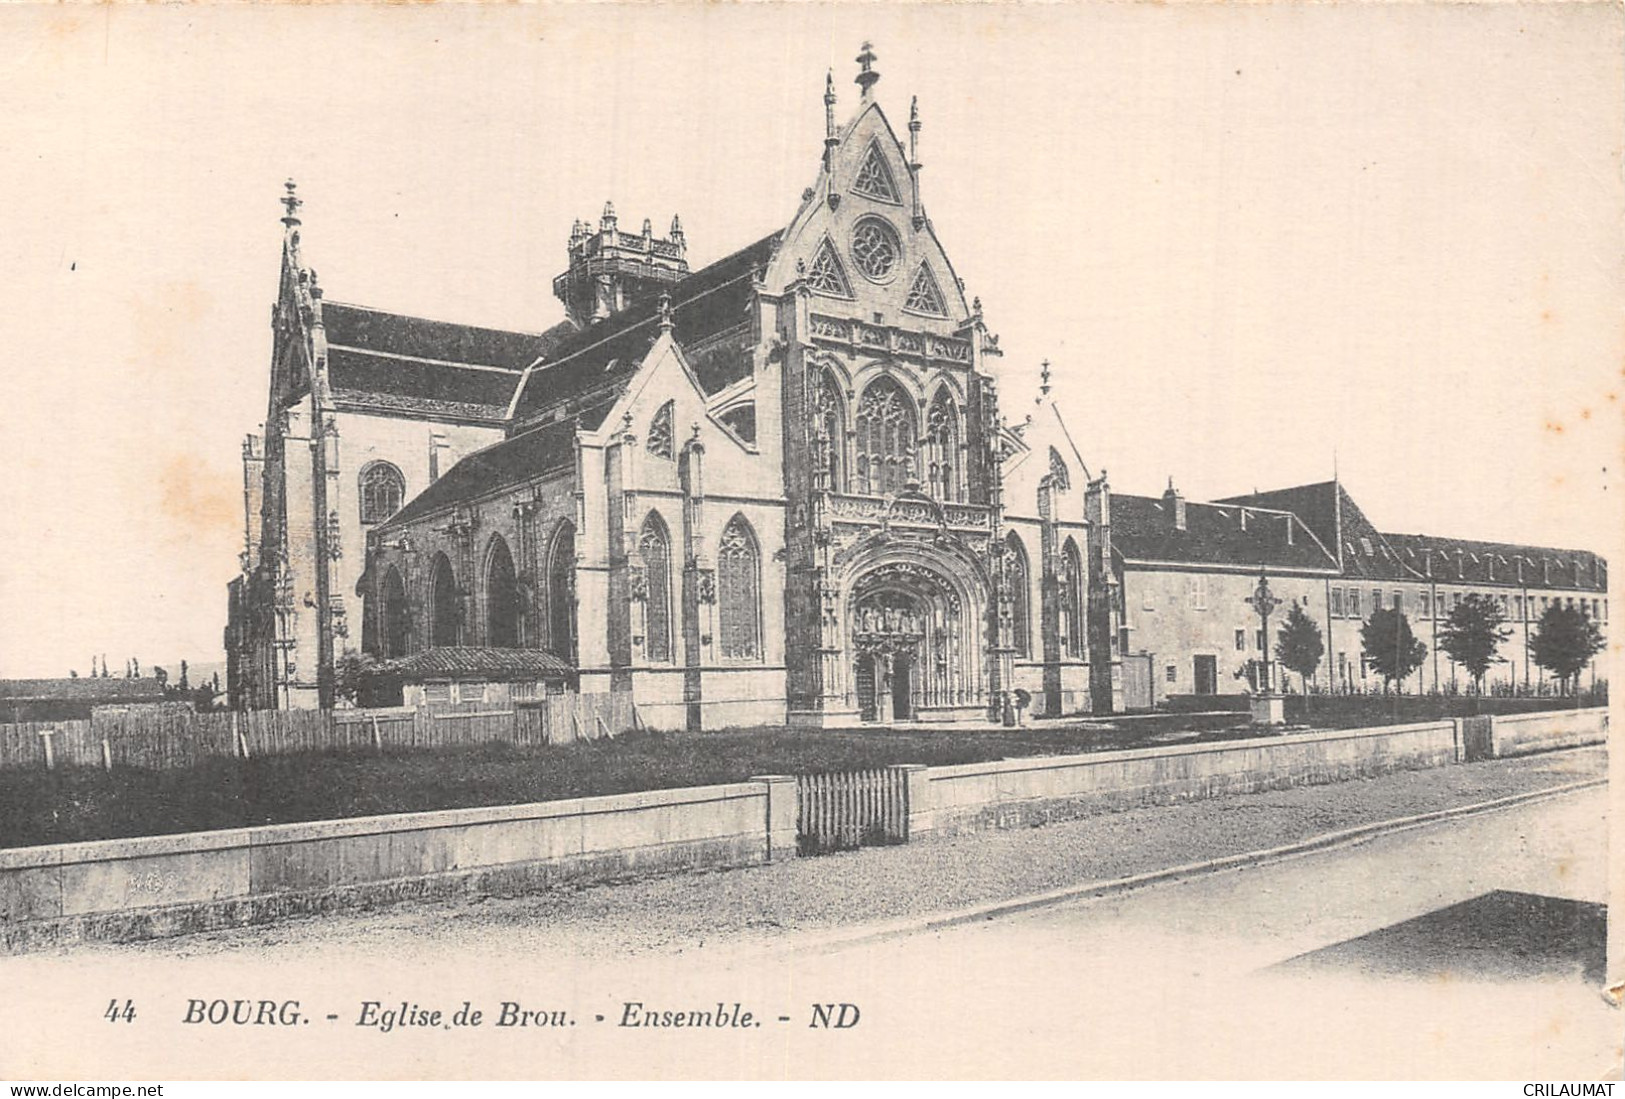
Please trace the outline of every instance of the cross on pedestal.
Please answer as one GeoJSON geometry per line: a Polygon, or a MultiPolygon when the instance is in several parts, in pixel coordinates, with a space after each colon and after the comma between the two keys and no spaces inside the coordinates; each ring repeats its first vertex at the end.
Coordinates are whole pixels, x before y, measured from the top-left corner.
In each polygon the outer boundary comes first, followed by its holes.
{"type": "Polygon", "coordinates": [[[1270,591],[1266,570],[1262,565],[1259,580],[1252,594],[1244,600],[1253,607],[1254,611],[1261,618],[1261,635],[1263,655],[1261,681],[1259,685],[1261,693],[1269,694],[1272,688],[1272,682],[1268,626],[1270,616],[1283,602],[1270,591]]]}

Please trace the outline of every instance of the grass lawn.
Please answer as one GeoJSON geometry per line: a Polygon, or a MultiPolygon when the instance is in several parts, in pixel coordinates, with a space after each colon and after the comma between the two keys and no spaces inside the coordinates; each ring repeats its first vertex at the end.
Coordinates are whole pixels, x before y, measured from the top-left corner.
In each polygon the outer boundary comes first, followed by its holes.
{"type": "Polygon", "coordinates": [[[0,771],[0,848],[460,807],[532,802],[739,781],[760,774],[789,774],[869,768],[901,763],[940,765],[1246,736],[1235,715],[1212,717],[1167,715],[1107,724],[1073,721],[994,731],[906,731],[866,730],[803,732],[776,727],[689,734],[638,733],[563,746],[535,748],[501,744],[365,753],[331,752],[210,761],[192,770],[82,769],[0,771]]]}

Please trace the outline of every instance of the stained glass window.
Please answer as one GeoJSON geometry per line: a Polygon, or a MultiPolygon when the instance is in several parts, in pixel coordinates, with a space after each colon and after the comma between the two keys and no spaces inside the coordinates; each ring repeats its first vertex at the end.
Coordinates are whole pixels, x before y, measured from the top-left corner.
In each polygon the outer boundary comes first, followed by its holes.
{"type": "Polygon", "coordinates": [[[928,433],[927,480],[931,495],[945,501],[960,500],[959,481],[959,416],[955,403],[946,391],[939,391],[931,406],[928,417],[928,433]]]}
{"type": "Polygon", "coordinates": [[[881,282],[891,278],[901,251],[896,232],[884,221],[873,216],[859,221],[854,229],[851,246],[853,258],[861,273],[872,281],[881,282]]]}
{"type": "Polygon", "coordinates": [[[922,263],[916,274],[906,302],[906,308],[912,311],[937,316],[947,315],[942,293],[928,266],[922,263]]]}
{"type": "Polygon", "coordinates": [[[494,648],[518,648],[520,644],[520,631],[521,617],[516,573],[511,554],[505,541],[498,535],[493,538],[485,569],[486,636],[485,645],[494,648]]]}
{"type": "Polygon", "coordinates": [[[1062,611],[1065,620],[1066,650],[1068,656],[1075,658],[1084,656],[1083,615],[1084,582],[1081,556],[1074,539],[1068,538],[1063,548],[1064,596],[1062,611]]]}
{"type": "Polygon", "coordinates": [[[869,384],[860,400],[856,417],[857,441],[857,491],[864,494],[895,495],[902,491],[912,475],[917,434],[913,402],[895,381],[887,377],[882,377],[869,384]]]}
{"type": "Polygon", "coordinates": [[[723,658],[751,660],[760,659],[760,579],[759,554],[753,532],[742,516],[735,516],[725,528],[718,550],[718,613],[723,658]]]}
{"type": "Polygon", "coordinates": [[[852,296],[846,276],[832,246],[826,240],[820,247],[807,273],[808,282],[815,291],[829,295],[844,297],[852,296]]]}
{"type": "Polygon", "coordinates": [[[1030,654],[1029,579],[1027,557],[1019,536],[1012,532],[1007,536],[1006,563],[1006,575],[1010,590],[1012,630],[1012,639],[1017,657],[1026,659],[1030,654]]]}
{"type": "Polygon", "coordinates": [[[549,641],[554,654],[573,664],[576,660],[574,601],[575,530],[572,524],[566,521],[561,523],[553,539],[548,565],[548,605],[549,641]]]}
{"type": "Polygon", "coordinates": [[[670,547],[667,529],[658,516],[651,514],[644,524],[639,544],[640,554],[647,584],[646,607],[646,654],[649,662],[668,663],[672,658],[670,591],[670,547]]]}
{"type": "Polygon", "coordinates": [[[673,417],[674,401],[667,401],[655,414],[650,425],[646,446],[651,454],[668,459],[673,458],[673,417]]]}
{"type": "Polygon", "coordinates": [[[877,142],[871,142],[853,185],[853,192],[896,204],[901,201],[893,177],[877,142]]]}
{"type": "Polygon", "coordinates": [[[360,503],[360,521],[365,524],[381,522],[386,519],[402,506],[404,493],[404,479],[398,468],[387,462],[372,462],[364,468],[361,474],[359,487],[360,503]]]}
{"type": "Polygon", "coordinates": [[[450,561],[442,552],[436,556],[431,574],[431,601],[432,615],[430,637],[430,648],[454,647],[461,644],[462,605],[461,596],[450,561]]]}

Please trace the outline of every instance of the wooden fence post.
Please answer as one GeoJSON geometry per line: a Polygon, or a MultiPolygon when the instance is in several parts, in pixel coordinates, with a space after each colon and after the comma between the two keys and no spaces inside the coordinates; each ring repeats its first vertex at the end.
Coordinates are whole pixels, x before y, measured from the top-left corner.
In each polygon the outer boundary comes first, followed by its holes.
{"type": "Polygon", "coordinates": [[[110,740],[106,737],[103,737],[100,742],[102,751],[102,758],[105,770],[111,772],[112,768],[112,764],[110,740]]]}
{"type": "Polygon", "coordinates": [[[41,739],[47,771],[54,770],[54,751],[52,739],[58,730],[54,729],[39,730],[38,735],[41,739]]]}
{"type": "Polygon", "coordinates": [[[369,714],[371,728],[373,747],[381,754],[382,748],[380,731],[376,711],[369,714]]]}

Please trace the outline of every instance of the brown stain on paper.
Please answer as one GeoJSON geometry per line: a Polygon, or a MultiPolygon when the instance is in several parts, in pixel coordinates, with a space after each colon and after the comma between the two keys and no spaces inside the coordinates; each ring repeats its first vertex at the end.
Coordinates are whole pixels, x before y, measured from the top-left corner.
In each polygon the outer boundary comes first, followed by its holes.
{"type": "Polygon", "coordinates": [[[241,523],[241,500],[218,487],[218,478],[212,478],[202,464],[193,457],[175,456],[167,460],[160,475],[160,509],[184,539],[209,538],[220,532],[237,533],[241,523]]]}

